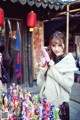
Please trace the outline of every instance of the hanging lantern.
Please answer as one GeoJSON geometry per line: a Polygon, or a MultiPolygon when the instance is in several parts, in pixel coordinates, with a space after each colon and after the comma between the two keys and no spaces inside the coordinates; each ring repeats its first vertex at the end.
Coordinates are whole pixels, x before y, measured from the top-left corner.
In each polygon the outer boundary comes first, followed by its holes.
{"type": "Polygon", "coordinates": [[[29,31],[32,32],[34,27],[36,26],[36,14],[32,11],[28,13],[27,18],[27,26],[29,27],[29,31]]]}
{"type": "Polygon", "coordinates": [[[4,25],[4,12],[2,8],[0,8],[0,27],[4,25]]]}

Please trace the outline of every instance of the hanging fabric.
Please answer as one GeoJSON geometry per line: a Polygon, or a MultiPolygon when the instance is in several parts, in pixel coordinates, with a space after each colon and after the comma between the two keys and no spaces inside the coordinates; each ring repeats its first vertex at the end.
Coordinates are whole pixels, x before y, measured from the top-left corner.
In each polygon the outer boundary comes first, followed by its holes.
{"type": "Polygon", "coordinates": [[[0,52],[2,53],[3,52],[5,47],[4,44],[4,37],[2,35],[2,28],[0,26],[0,52]]]}
{"type": "Polygon", "coordinates": [[[15,45],[15,49],[18,51],[20,51],[20,33],[19,22],[17,22],[17,27],[16,38],[15,45]]]}
{"type": "Polygon", "coordinates": [[[8,51],[10,55],[11,60],[10,65],[10,74],[11,82],[13,82],[15,78],[15,52],[14,48],[15,46],[15,39],[13,39],[12,30],[12,23],[10,19],[7,19],[9,30],[9,34],[7,43],[8,45],[8,47],[7,47],[9,51],[8,51]]]}
{"type": "Polygon", "coordinates": [[[17,83],[20,84],[21,84],[21,36],[20,31],[19,22],[17,22],[17,29],[16,34],[15,47],[15,51],[16,57],[15,55],[16,60],[15,63],[16,61],[15,65],[16,63],[15,67],[16,71],[16,75],[17,83]]]}
{"type": "Polygon", "coordinates": [[[2,62],[3,63],[1,67],[2,75],[2,80],[1,78],[2,83],[9,83],[10,81],[10,56],[8,52],[8,46],[6,36],[6,30],[5,21],[4,24],[4,36],[3,34],[4,42],[4,46],[5,46],[4,50],[2,54],[2,59],[3,57],[2,62]]]}
{"type": "MultiPolygon", "coordinates": [[[[8,20],[9,32],[9,45],[8,49],[9,47],[9,51],[11,58],[11,62],[12,66],[14,66],[15,60],[14,61],[15,57],[14,52],[15,52],[14,50],[15,44],[15,39],[17,38],[13,38],[13,29],[12,31],[13,24],[10,23],[12,23],[11,20],[8,19],[7,22],[8,20]]],[[[14,20],[13,19],[13,21],[14,21],[14,20]]]]}
{"type": "MultiPolygon", "coordinates": [[[[4,38],[4,42],[5,48],[3,54],[3,60],[6,65],[11,65],[10,64],[10,55],[8,49],[9,40],[6,38],[6,20],[4,23],[4,32],[5,30],[4,38]],[[6,64],[6,63],[7,63],[8,64],[6,64]]],[[[9,29],[11,29],[10,27],[9,29]]]]}

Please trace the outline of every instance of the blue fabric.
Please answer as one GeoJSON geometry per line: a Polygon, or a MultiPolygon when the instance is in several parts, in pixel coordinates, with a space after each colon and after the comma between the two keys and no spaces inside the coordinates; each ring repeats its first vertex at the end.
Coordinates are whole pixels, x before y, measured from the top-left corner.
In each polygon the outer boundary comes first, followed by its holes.
{"type": "Polygon", "coordinates": [[[17,29],[16,35],[15,48],[16,50],[20,50],[20,38],[19,31],[17,29]]]}
{"type": "Polygon", "coordinates": [[[16,64],[16,69],[20,69],[20,64],[16,64]]]}
{"type": "Polygon", "coordinates": [[[16,62],[15,66],[16,70],[16,78],[17,80],[20,79],[21,75],[20,77],[20,71],[21,73],[20,68],[21,66],[18,62],[17,64],[18,61],[17,60],[21,58],[18,58],[18,51],[19,53],[21,48],[19,47],[21,47],[20,44],[20,37],[19,30],[17,30],[16,34],[15,47],[16,58],[16,62]]]}

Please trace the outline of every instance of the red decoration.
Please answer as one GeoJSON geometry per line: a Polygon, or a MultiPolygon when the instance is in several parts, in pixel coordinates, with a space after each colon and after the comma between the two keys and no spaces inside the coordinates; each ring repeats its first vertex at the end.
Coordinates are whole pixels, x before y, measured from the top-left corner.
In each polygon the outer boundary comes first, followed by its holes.
{"type": "Polygon", "coordinates": [[[17,120],[18,119],[17,115],[14,115],[9,118],[11,120],[17,120]]]}
{"type": "Polygon", "coordinates": [[[32,11],[28,13],[27,18],[27,25],[30,29],[29,30],[31,33],[33,31],[33,27],[37,26],[36,25],[36,14],[32,11]]]}
{"type": "Polygon", "coordinates": [[[0,8],[0,26],[3,26],[4,24],[4,12],[2,8],[0,8]]]}

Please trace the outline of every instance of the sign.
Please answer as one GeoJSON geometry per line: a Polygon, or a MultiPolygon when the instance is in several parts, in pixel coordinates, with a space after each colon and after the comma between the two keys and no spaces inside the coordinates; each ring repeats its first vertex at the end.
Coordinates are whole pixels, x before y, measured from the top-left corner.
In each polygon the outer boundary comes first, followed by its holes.
{"type": "Polygon", "coordinates": [[[44,27],[43,22],[37,22],[37,24],[33,31],[32,36],[32,51],[33,65],[33,79],[37,79],[36,78],[41,66],[41,59],[42,55],[41,48],[44,44],[44,27]]]}

